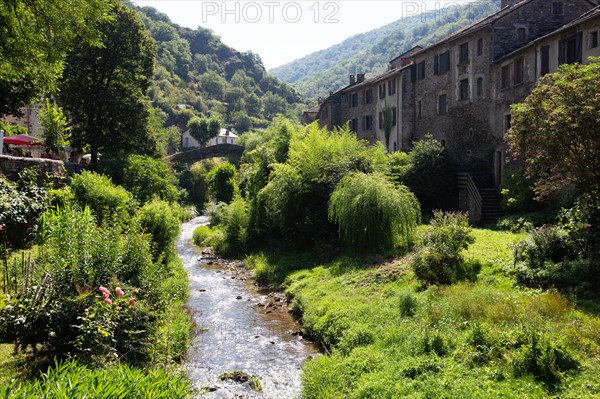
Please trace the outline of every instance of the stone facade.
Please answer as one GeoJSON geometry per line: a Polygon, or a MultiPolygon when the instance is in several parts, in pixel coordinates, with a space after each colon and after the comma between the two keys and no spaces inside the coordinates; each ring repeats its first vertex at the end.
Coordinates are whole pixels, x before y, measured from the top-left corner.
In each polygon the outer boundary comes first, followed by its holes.
{"type": "Polygon", "coordinates": [[[21,126],[27,128],[28,134],[37,137],[42,137],[43,133],[41,126],[40,115],[41,109],[39,105],[35,104],[36,105],[29,105],[21,109],[22,116],[18,117],[10,115],[3,117],[2,120],[7,123],[21,126]]]}
{"type": "Polygon", "coordinates": [[[413,141],[420,140],[429,134],[464,157],[487,161],[489,168],[489,184],[497,186],[502,180],[505,154],[504,134],[511,122],[510,105],[521,101],[530,93],[542,72],[542,56],[549,60],[545,72],[555,72],[560,62],[585,62],[590,55],[599,55],[598,38],[598,24],[600,9],[591,0],[502,0],[502,8],[496,13],[458,31],[425,49],[417,47],[397,57],[390,62],[390,70],[376,77],[352,84],[328,97],[330,101],[322,104],[318,116],[320,124],[331,128],[349,122],[359,137],[373,141],[386,141],[379,123],[379,116],[384,106],[393,104],[397,111],[397,124],[393,129],[388,150],[410,150],[413,141]],[[379,98],[379,86],[394,79],[396,87],[394,95],[379,98]],[[372,98],[366,93],[372,90],[372,98]]]}

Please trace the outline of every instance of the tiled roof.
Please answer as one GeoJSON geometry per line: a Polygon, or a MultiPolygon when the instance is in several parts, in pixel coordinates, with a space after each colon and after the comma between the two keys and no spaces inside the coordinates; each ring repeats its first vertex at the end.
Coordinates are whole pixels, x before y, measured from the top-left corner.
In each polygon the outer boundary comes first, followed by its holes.
{"type": "Polygon", "coordinates": [[[359,83],[347,87],[341,90],[345,92],[351,91],[365,87],[385,80],[392,77],[392,76],[399,75],[401,71],[407,68],[409,66],[404,66],[406,67],[392,69],[374,77],[367,79],[359,83]]]}

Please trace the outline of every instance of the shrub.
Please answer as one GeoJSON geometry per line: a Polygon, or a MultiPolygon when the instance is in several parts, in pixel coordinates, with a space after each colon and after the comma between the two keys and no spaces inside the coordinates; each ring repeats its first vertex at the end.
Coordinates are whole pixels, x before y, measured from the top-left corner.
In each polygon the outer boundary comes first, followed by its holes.
{"type": "Polygon", "coordinates": [[[208,191],[208,173],[217,166],[218,162],[214,159],[209,159],[194,163],[188,171],[184,171],[180,176],[180,185],[188,191],[190,201],[196,205],[201,207],[209,200],[208,191]]]}
{"type": "Polygon", "coordinates": [[[238,192],[238,188],[236,180],[237,174],[235,166],[227,162],[223,164],[219,165],[212,169],[208,175],[208,182],[209,192],[214,201],[221,202],[230,203],[238,192]]]}
{"type": "Polygon", "coordinates": [[[513,212],[526,212],[535,210],[539,205],[534,199],[535,195],[533,188],[535,183],[534,179],[527,177],[525,168],[522,167],[504,174],[501,190],[502,197],[502,207],[507,210],[513,212]]]}
{"type": "Polygon", "coordinates": [[[418,303],[415,297],[409,293],[400,297],[399,302],[400,314],[405,317],[411,317],[415,314],[417,309],[418,303]]]}
{"type": "Polygon", "coordinates": [[[70,185],[76,200],[83,207],[88,206],[97,218],[98,224],[102,224],[112,218],[115,220],[121,221],[125,224],[129,220],[136,207],[135,201],[130,193],[122,187],[114,185],[109,177],[88,171],[84,171],[80,174],[74,176],[71,180],[70,185]]]}
{"type": "Polygon", "coordinates": [[[233,255],[241,253],[246,247],[247,243],[249,220],[249,211],[247,202],[242,198],[237,196],[231,203],[223,208],[223,218],[221,226],[220,226],[224,234],[220,237],[214,234],[213,239],[218,240],[213,247],[217,252],[223,255],[233,255]]]}
{"type": "Polygon", "coordinates": [[[447,152],[440,142],[429,136],[423,140],[415,142],[412,150],[410,153],[410,167],[406,175],[406,181],[404,182],[416,196],[424,209],[429,209],[446,206],[453,203],[451,198],[453,183],[455,179],[455,174],[447,152]]]}
{"type": "Polygon", "coordinates": [[[329,218],[339,226],[340,233],[345,242],[350,246],[362,249],[367,248],[375,248],[390,249],[400,245],[407,245],[412,239],[413,232],[420,219],[420,209],[419,204],[414,195],[404,186],[396,187],[382,175],[358,173],[352,173],[343,178],[336,187],[329,201],[329,218]]]}
{"type": "Polygon", "coordinates": [[[554,345],[549,341],[540,336],[538,332],[529,332],[526,343],[522,347],[520,353],[513,363],[513,367],[515,374],[519,375],[530,374],[540,381],[552,386],[559,382],[565,373],[579,368],[579,363],[573,358],[571,354],[562,348],[554,345]]]}
{"type": "Polygon", "coordinates": [[[180,232],[179,224],[180,222],[177,216],[172,212],[172,208],[170,204],[161,200],[155,199],[147,203],[139,209],[135,216],[135,221],[138,222],[141,228],[152,237],[153,247],[153,255],[155,262],[162,256],[168,257],[173,254],[174,245],[180,232]]]}
{"type": "Polygon", "coordinates": [[[212,234],[211,228],[208,226],[202,225],[197,227],[196,227],[193,233],[193,240],[195,245],[200,246],[208,246],[209,240],[212,234]]]}
{"type": "Polygon", "coordinates": [[[469,244],[474,242],[468,222],[468,215],[460,213],[445,213],[436,211],[432,220],[430,229],[424,238],[422,247],[415,256],[412,262],[412,267],[416,276],[420,281],[430,284],[450,284],[463,279],[474,279],[481,266],[478,262],[466,262],[461,251],[468,249],[469,244]]]}
{"type": "Polygon", "coordinates": [[[25,170],[19,174],[19,180],[16,184],[4,179],[0,177],[0,244],[5,243],[13,247],[23,247],[27,245],[38,216],[44,211],[48,204],[46,189],[37,185],[38,176],[36,172],[31,170],[25,170]]]}
{"type": "Polygon", "coordinates": [[[155,197],[168,202],[176,202],[179,197],[179,193],[173,182],[174,179],[167,163],[164,161],[141,155],[129,155],[127,158],[123,178],[123,184],[134,196],[140,203],[145,203],[155,197]]]}

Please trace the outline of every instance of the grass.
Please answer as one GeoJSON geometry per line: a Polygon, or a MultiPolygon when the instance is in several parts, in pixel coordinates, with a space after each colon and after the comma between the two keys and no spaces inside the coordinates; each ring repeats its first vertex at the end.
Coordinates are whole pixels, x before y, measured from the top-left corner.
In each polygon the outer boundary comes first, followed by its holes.
{"type": "Polygon", "coordinates": [[[409,265],[411,256],[374,262],[370,257],[340,256],[328,262],[317,262],[306,253],[300,261],[298,254],[259,254],[247,259],[247,265],[254,267],[258,278],[276,285],[283,281],[293,312],[302,319],[306,332],[323,346],[328,354],[307,362],[303,375],[303,398],[391,398],[403,397],[426,398],[591,398],[600,396],[600,321],[597,313],[584,311],[558,292],[521,289],[503,272],[512,264],[512,243],[525,236],[512,233],[475,229],[476,240],[466,253],[467,258],[477,259],[484,265],[477,281],[446,286],[423,287],[415,279],[409,265]]]}

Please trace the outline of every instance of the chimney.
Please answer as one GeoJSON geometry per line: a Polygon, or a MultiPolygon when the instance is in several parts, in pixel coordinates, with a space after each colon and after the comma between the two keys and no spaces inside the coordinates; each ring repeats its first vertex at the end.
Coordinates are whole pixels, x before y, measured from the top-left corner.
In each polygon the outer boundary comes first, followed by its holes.
{"type": "Polygon", "coordinates": [[[350,74],[349,77],[349,84],[352,85],[356,83],[356,78],[354,74],[350,74]]]}
{"type": "Polygon", "coordinates": [[[356,77],[356,82],[359,83],[363,82],[365,79],[365,74],[357,74],[356,77]]]}

